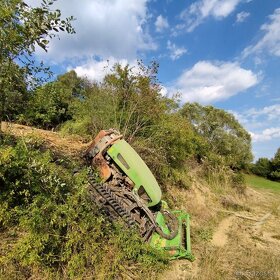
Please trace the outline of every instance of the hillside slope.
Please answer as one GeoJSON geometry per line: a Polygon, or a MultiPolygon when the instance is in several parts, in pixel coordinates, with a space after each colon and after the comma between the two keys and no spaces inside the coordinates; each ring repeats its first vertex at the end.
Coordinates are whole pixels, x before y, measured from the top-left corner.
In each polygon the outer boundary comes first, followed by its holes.
{"type": "MultiPolygon", "coordinates": [[[[205,212],[198,215],[192,213],[192,238],[193,252],[196,256],[196,260],[192,263],[185,261],[178,261],[173,263],[171,270],[162,276],[161,280],[176,279],[253,279],[280,279],[280,268],[279,264],[280,254],[280,193],[276,194],[266,190],[255,190],[248,187],[246,197],[239,201],[240,205],[246,206],[241,210],[226,210],[221,207],[213,209],[214,204],[209,203],[204,209],[205,212]],[[203,219],[203,215],[210,215],[210,218],[206,224],[202,223],[203,219]]],[[[195,200],[192,203],[199,205],[199,200],[195,200]]]]}
{"type": "Polygon", "coordinates": [[[29,136],[33,136],[42,140],[46,147],[66,154],[72,156],[78,155],[82,153],[88,145],[90,143],[84,143],[82,138],[75,137],[63,136],[57,132],[49,131],[28,126],[16,124],[12,123],[2,122],[2,131],[6,134],[11,135],[17,137],[29,136]]]}
{"type": "MultiPolygon", "coordinates": [[[[179,189],[175,186],[167,186],[165,195],[173,208],[188,210],[192,217],[191,230],[193,252],[197,259],[192,263],[184,260],[173,261],[170,269],[161,275],[161,280],[174,279],[262,279],[280,279],[280,268],[279,264],[280,254],[280,193],[273,193],[267,190],[247,188],[245,195],[240,195],[225,186],[214,188],[206,183],[199,175],[199,167],[193,167],[191,173],[191,186],[187,189],[179,189]]],[[[81,155],[87,144],[81,139],[73,137],[63,137],[57,133],[15,124],[4,123],[2,129],[6,133],[17,137],[31,135],[42,140],[45,146],[58,152],[74,156],[81,155]]]]}

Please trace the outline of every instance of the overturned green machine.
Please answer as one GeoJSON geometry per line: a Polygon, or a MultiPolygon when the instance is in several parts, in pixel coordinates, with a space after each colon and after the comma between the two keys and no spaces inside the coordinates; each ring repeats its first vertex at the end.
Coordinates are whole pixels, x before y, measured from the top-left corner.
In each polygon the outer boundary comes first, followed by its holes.
{"type": "Polygon", "coordinates": [[[161,190],[155,178],[145,163],[137,153],[123,138],[117,130],[101,130],[86,151],[85,158],[94,170],[97,170],[103,182],[90,184],[90,192],[96,204],[104,210],[112,220],[121,217],[129,227],[136,226],[144,240],[156,248],[167,250],[172,258],[184,258],[192,260],[190,237],[190,225],[189,214],[182,211],[171,211],[168,207],[165,201],[161,199],[162,195],[161,190]]]}

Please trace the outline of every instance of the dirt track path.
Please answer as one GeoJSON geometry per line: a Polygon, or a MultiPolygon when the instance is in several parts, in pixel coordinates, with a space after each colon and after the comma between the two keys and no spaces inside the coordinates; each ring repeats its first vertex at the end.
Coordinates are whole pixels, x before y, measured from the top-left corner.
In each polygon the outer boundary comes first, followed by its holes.
{"type": "Polygon", "coordinates": [[[161,280],[186,280],[190,279],[197,280],[248,279],[252,280],[259,279],[271,279],[276,280],[280,279],[280,194],[274,194],[267,191],[257,191],[249,189],[249,196],[248,203],[249,211],[228,212],[226,217],[222,219],[216,228],[210,241],[197,244],[192,243],[194,248],[193,252],[197,259],[193,263],[183,260],[175,261],[172,265],[171,269],[164,274],[161,280]]]}
{"type": "Polygon", "coordinates": [[[233,222],[236,218],[234,216],[230,216],[222,220],[215,232],[214,232],[212,240],[212,244],[215,246],[221,247],[225,246],[228,241],[228,234],[231,229],[233,222]]]}

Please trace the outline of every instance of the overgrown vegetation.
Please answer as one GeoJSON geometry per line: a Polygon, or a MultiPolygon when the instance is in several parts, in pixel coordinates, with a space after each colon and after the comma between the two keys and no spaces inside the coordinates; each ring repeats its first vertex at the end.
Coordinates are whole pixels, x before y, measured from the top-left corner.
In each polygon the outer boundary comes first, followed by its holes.
{"type": "Polygon", "coordinates": [[[203,106],[197,103],[186,103],[181,110],[181,114],[187,118],[192,125],[197,134],[202,136],[203,142],[199,146],[199,150],[197,154],[200,158],[207,157],[216,165],[226,165],[238,170],[243,169],[252,161],[251,144],[251,138],[249,134],[238,122],[233,115],[221,109],[215,108],[212,106],[203,106]]]}
{"type": "MultiPolygon", "coordinates": [[[[196,176],[216,194],[221,195],[232,192],[241,197],[245,192],[245,182],[240,170],[247,169],[252,159],[250,135],[231,114],[220,109],[195,103],[181,104],[179,96],[168,98],[161,95],[161,86],[157,79],[158,65],[155,61],[146,67],[140,60],[137,67],[115,65],[100,84],[79,76],[73,70],[45,83],[45,75],[37,76],[39,72],[51,73],[41,64],[36,64],[33,55],[36,46],[46,51],[50,40],[60,31],[74,33],[71,23],[73,18],[62,19],[60,11],[51,9],[54,1],[44,0],[39,8],[32,8],[20,0],[4,0],[0,7],[0,121],[13,121],[45,129],[57,130],[62,134],[76,134],[89,141],[102,129],[114,128],[119,130],[137,151],[155,174],[163,189],[170,206],[177,206],[180,196],[174,198],[174,193],[186,192],[193,185],[192,168],[200,167],[196,176]]],[[[167,266],[166,256],[142,243],[136,233],[126,230],[121,223],[109,224],[94,206],[87,191],[87,170],[79,165],[79,173],[72,173],[78,163],[67,157],[63,158],[43,149],[40,142],[30,139],[11,139],[0,133],[0,279],[27,279],[32,277],[42,279],[103,279],[142,278],[153,279],[167,266]]],[[[278,179],[280,150],[272,161],[258,161],[254,168],[264,176],[278,179]]],[[[211,217],[206,209],[192,206],[198,217],[206,223],[198,231],[198,240],[208,242],[212,237],[212,229],[207,223],[211,217]]]]}
{"type": "Polygon", "coordinates": [[[54,81],[44,85],[29,94],[29,99],[22,113],[14,116],[20,122],[42,128],[55,129],[67,134],[78,134],[88,140],[92,139],[100,130],[113,127],[121,131],[124,136],[138,151],[160,181],[172,180],[176,183],[179,174],[184,167],[186,160],[193,159],[208,166],[218,168],[222,166],[235,171],[246,168],[252,158],[250,136],[232,115],[222,110],[209,106],[204,107],[198,104],[186,104],[180,109],[179,104],[179,99],[175,97],[171,99],[164,97],[160,94],[161,86],[157,80],[158,65],[154,62],[147,67],[141,61],[136,69],[116,64],[110,74],[106,75],[103,82],[96,83],[80,77],[73,71],[60,76],[54,81]]]}
{"type": "MultiPolygon", "coordinates": [[[[155,174],[164,191],[169,184],[180,190],[185,190],[191,186],[192,180],[185,166],[199,165],[201,170],[200,175],[216,194],[222,195],[228,192],[228,187],[240,195],[244,194],[245,183],[238,171],[251,161],[250,137],[231,115],[221,110],[196,104],[187,104],[181,109],[176,98],[170,99],[160,95],[160,85],[156,78],[158,65],[153,63],[147,68],[140,62],[137,70],[116,65],[102,83],[95,83],[79,77],[72,71],[28,93],[25,109],[13,114],[13,120],[46,129],[54,129],[67,134],[77,134],[89,140],[101,130],[113,127],[121,131],[125,137],[140,154],[155,174]],[[192,115],[199,114],[196,110],[210,112],[212,117],[199,120],[194,119],[192,115]],[[243,146],[239,149],[246,154],[237,153],[239,141],[243,146]],[[198,121],[204,127],[199,130],[198,121]]],[[[87,178],[85,169],[75,176],[71,173],[75,165],[67,159],[56,159],[48,152],[42,153],[39,146],[29,142],[17,142],[14,146],[7,142],[1,149],[1,195],[1,226],[3,237],[13,240],[12,246],[1,245],[1,272],[6,278],[23,279],[39,274],[51,279],[115,278],[119,275],[129,274],[133,279],[144,277],[155,278],[158,272],[166,267],[167,262],[165,256],[152,250],[135,235],[123,229],[123,226],[116,225],[112,228],[96,210],[87,193],[87,178]]],[[[178,204],[167,191],[166,197],[171,207],[177,208],[178,204]]],[[[207,241],[212,236],[201,231],[201,239],[207,241]]]]}
{"type": "Polygon", "coordinates": [[[41,278],[60,279],[114,279],[131,274],[136,278],[147,277],[152,280],[159,271],[163,269],[168,261],[162,252],[155,251],[142,242],[137,234],[124,229],[123,224],[116,224],[112,227],[96,209],[87,192],[87,170],[83,169],[73,177],[72,170],[76,165],[68,159],[57,159],[49,152],[40,152],[39,146],[28,140],[20,140],[12,145],[3,145],[0,149],[0,183],[1,187],[0,206],[0,235],[5,238],[1,241],[0,252],[0,279],[26,279],[32,276],[41,278]],[[5,244],[5,239],[9,241],[12,237],[13,244],[5,244]]]}
{"type": "Polygon", "coordinates": [[[20,113],[20,108],[22,111],[27,97],[26,95],[27,87],[31,88],[45,80],[43,75],[37,75],[42,72],[48,78],[51,73],[48,67],[44,67],[43,62],[37,63],[33,56],[36,48],[40,48],[46,51],[49,44],[50,39],[56,37],[59,31],[65,32],[73,34],[75,32],[71,24],[73,17],[62,19],[60,10],[55,10],[51,8],[55,0],[43,0],[38,6],[34,8],[30,6],[22,0],[2,0],[0,7],[0,104],[0,122],[6,118],[13,119],[14,115],[20,113]]]}

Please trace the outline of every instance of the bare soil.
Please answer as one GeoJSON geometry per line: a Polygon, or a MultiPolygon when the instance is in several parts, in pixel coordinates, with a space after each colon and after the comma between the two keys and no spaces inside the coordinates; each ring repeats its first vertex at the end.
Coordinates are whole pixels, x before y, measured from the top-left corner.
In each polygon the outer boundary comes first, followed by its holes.
{"type": "MultiPolygon", "coordinates": [[[[280,194],[272,193],[266,190],[256,190],[248,188],[246,196],[243,201],[246,205],[246,210],[238,211],[227,211],[227,210],[208,207],[207,211],[212,213],[210,219],[215,219],[219,216],[219,212],[224,214],[215,228],[211,239],[206,241],[202,241],[193,235],[192,242],[193,252],[197,259],[193,263],[183,260],[178,260],[173,263],[170,270],[163,274],[161,280],[165,280],[176,279],[180,280],[195,279],[199,280],[238,279],[280,279],[280,194]]],[[[194,229],[199,225],[199,221],[193,221],[194,229]]],[[[200,197],[198,201],[202,201],[200,197]]]]}

